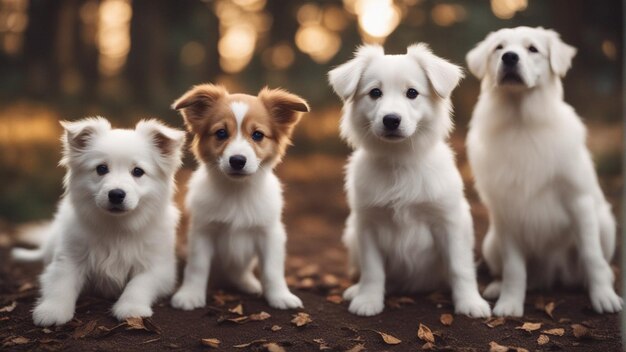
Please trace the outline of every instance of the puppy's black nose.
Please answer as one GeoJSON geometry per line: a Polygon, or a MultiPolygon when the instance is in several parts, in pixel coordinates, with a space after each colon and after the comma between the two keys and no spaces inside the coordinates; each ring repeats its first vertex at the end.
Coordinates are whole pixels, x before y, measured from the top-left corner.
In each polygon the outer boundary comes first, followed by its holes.
{"type": "Polygon", "coordinates": [[[502,55],[502,60],[505,65],[506,66],[511,67],[515,66],[518,63],[519,59],[519,55],[514,52],[507,52],[502,55]]]}
{"type": "Polygon", "coordinates": [[[229,163],[232,169],[236,170],[240,170],[244,168],[245,165],[247,160],[245,156],[241,155],[234,155],[229,158],[229,163]]]}
{"type": "Polygon", "coordinates": [[[119,205],[120,204],[124,201],[126,193],[123,190],[119,189],[114,189],[110,191],[109,191],[108,195],[109,201],[110,203],[119,205]]]}
{"type": "Polygon", "coordinates": [[[395,114],[388,114],[383,117],[383,124],[387,130],[396,130],[399,126],[401,122],[401,117],[395,114]]]}

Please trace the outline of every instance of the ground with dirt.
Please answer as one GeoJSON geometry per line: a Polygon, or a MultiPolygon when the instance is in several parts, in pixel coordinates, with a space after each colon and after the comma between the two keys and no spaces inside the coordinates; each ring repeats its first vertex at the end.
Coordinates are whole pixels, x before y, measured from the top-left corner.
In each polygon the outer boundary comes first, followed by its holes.
{"type": "MultiPolygon", "coordinates": [[[[340,156],[307,155],[288,158],[278,170],[285,184],[286,210],[284,216],[289,235],[287,270],[288,281],[294,291],[304,301],[305,309],[282,311],[269,308],[262,298],[251,297],[232,292],[208,291],[207,308],[186,312],[171,309],[166,299],[158,303],[150,320],[119,323],[108,314],[113,302],[93,297],[80,297],[75,319],[65,326],[47,329],[38,328],[32,324],[30,312],[37,297],[37,276],[41,269],[40,265],[19,265],[11,262],[7,255],[14,239],[5,235],[0,239],[0,349],[15,350],[109,351],[114,350],[208,350],[216,346],[223,350],[267,350],[274,351],[333,350],[340,351],[381,350],[402,351],[423,349],[457,351],[557,350],[568,351],[621,351],[621,343],[618,315],[598,315],[591,310],[587,295],[581,290],[531,293],[527,297],[524,319],[474,319],[454,315],[449,293],[441,292],[421,295],[389,297],[384,313],[369,319],[349,314],[340,294],[349,283],[346,273],[346,254],[340,240],[347,209],[342,188],[342,168],[345,158],[340,156]]],[[[486,228],[486,214],[472,191],[468,190],[474,214],[478,248],[486,228]]],[[[603,179],[603,186],[610,200],[618,207],[621,185],[619,180],[603,179]]],[[[480,265],[479,277],[482,288],[489,280],[484,265],[480,265]]],[[[189,174],[187,169],[180,174],[181,185],[189,174]]],[[[466,175],[465,160],[460,160],[461,170],[466,175]]],[[[181,238],[181,253],[184,249],[184,239],[181,238]]],[[[13,228],[3,225],[10,232],[13,228]]]]}

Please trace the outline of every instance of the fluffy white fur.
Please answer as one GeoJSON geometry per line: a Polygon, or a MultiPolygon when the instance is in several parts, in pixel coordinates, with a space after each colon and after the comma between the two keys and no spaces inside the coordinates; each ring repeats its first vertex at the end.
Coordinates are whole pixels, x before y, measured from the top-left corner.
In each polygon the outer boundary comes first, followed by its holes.
{"type": "Polygon", "coordinates": [[[43,259],[46,266],[40,279],[42,295],[32,313],[35,324],[44,326],[65,324],[74,317],[75,303],[81,291],[88,290],[106,297],[119,297],[111,312],[117,319],[152,316],[151,306],[156,299],[171,292],[175,283],[175,231],[179,218],[179,212],[171,199],[175,190],[174,175],[181,162],[181,150],[184,143],[184,132],[169,128],[154,120],[139,122],[134,130],[113,129],[105,118],[89,118],[74,122],[62,122],[65,132],[63,139],[64,155],[61,164],[67,168],[65,183],[66,190],[53,221],[45,230],[47,239],[42,248],[37,250],[14,249],[13,256],[19,260],[32,260],[43,259]],[[108,202],[108,192],[118,188],[127,192],[123,202],[114,206],[108,202]],[[101,175],[96,171],[98,165],[107,165],[108,173],[101,175]],[[137,166],[146,173],[139,178],[131,174],[137,166]]]}
{"type": "Polygon", "coordinates": [[[460,68],[436,56],[423,44],[408,46],[406,55],[385,55],[381,47],[369,45],[359,48],[352,60],[329,72],[329,82],[344,103],[340,134],[355,150],[347,166],[346,187],[351,212],[346,225],[344,241],[349,250],[351,270],[360,274],[359,282],[346,290],[343,296],[351,301],[349,311],[357,315],[370,316],[380,313],[384,307],[384,296],[387,291],[430,291],[446,285],[451,287],[456,312],[474,317],[490,316],[490,306],[480,296],[477,286],[473,255],[474,238],[472,220],[468,204],[464,197],[462,179],[456,167],[453,153],[446,141],[448,135],[452,128],[450,95],[463,75],[460,68]],[[384,126],[383,116],[394,113],[402,119],[398,128],[390,135],[384,126]],[[382,90],[382,97],[374,99],[368,95],[375,88],[382,90]],[[416,89],[419,94],[415,99],[407,98],[408,88],[416,89]]]}
{"type": "Polygon", "coordinates": [[[492,274],[503,279],[492,282],[484,292],[485,297],[498,299],[493,311],[497,316],[522,316],[526,288],[548,288],[557,283],[568,285],[587,284],[593,308],[598,312],[616,312],[622,309],[622,301],[613,288],[613,275],[609,262],[615,250],[615,221],[598,183],[591,156],[585,144],[586,129],[572,107],[564,102],[561,79],[570,67],[575,49],[561,41],[556,32],[539,28],[518,27],[513,29],[503,29],[490,34],[467,55],[468,66],[474,75],[482,80],[480,97],[473,114],[467,141],[469,160],[475,176],[476,187],[489,212],[490,227],[483,245],[483,254],[492,274]],[[509,51],[518,55],[519,61],[513,69],[522,81],[510,83],[502,80],[505,70],[501,57],[509,51]]]}

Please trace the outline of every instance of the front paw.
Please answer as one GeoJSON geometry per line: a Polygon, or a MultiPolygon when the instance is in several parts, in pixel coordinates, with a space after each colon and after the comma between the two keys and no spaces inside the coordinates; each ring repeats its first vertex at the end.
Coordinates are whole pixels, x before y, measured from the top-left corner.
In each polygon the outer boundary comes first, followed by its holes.
{"type": "Polygon", "coordinates": [[[354,284],[345,290],[343,294],[343,299],[349,301],[351,301],[357,295],[359,290],[359,286],[358,284],[354,284]]]}
{"type": "Polygon", "coordinates": [[[455,302],[455,313],[457,314],[466,315],[472,318],[485,318],[491,316],[491,310],[489,304],[483,298],[476,294],[476,296],[472,298],[467,299],[461,299],[457,302],[455,302]]]}
{"type": "Polygon", "coordinates": [[[590,299],[594,310],[598,313],[612,313],[621,312],[623,305],[623,299],[616,294],[612,287],[608,286],[602,288],[590,290],[590,299]]]}
{"type": "Polygon", "coordinates": [[[493,310],[493,314],[496,316],[505,317],[505,316],[516,317],[520,317],[523,315],[524,307],[523,300],[518,301],[510,299],[504,299],[500,298],[497,302],[493,310]]]}
{"type": "Polygon", "coordinates": [[[33,320],[35,325],[42,326],[63,325],[72,319],[74,315],[74,310],[73,306],[45,301],[43,301],[37,305],[33,312],[33,320]]]}
{"type": "Polygon", "coordinates": [[[384,308],[384,298],[382,295],[364,294],[357,294],[352,300],[349,306],[349,311],[354,314],[361,316],[372,316],[378,314],[382,312],[384,308]]]}
{"type": "Polygon", "coordinates": [[[113,307],[112,313],[119,321],[124,320],[128,318],[135,317],[149,317],[153,315],[153,312],[150,306],[148,305],[138,303],[118,301],[113,307]]]}
{"type": "Polygon", "coordinates": [[[197,290],[182,288],[171,298],[171,304],[173,308],[189,311],[198,308],[204,307],[206,304],[206,293],[202,290],[197,290]]]}
{"type": "Polygon", "coordinates": [[[286,309],[303,308],[303,304],[301,300],[296,296],[287,290],[276,293],[268,293],[266,296],[269,305],[274,308],[281,309],[286,309]]]}

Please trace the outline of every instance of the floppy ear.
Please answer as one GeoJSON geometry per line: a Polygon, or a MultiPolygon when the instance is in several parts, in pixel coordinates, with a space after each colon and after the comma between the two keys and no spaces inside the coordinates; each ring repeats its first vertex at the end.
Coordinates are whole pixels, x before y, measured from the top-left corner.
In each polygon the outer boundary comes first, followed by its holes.
{"type": "Polygon", "coordinates": [[[169,127],[155,119],[151,119],[138,122],[135,128],[136,132],[143,134],[151,140],[154,146],[158,150],[160,155],[163,159],[173,163],[173,166],[177,167],[180,166],[182,157],[182,148],[185,142],[185,132],[175,129],[169,127]]]}
{"type": "Polygon", "coordinates": [[[469,70],[473,75],[479,79],[483,79],[487,72],[488,57],[492,50],[494,35],[494,33],[490,33],[485,39],[477,44],[473,49],[468,52],[466,56],[466,60],[469,70]]]}
{"type": "Polygon", "coordinates": [[[548,43],[550,66],[554,73],[561,77],[564,77],[569,69],[570,69],[573,57],[576,55],[577,49],[563,42],[558,33],[552,30],[546,30],[549,37],[549,45],[548,43]]]}
{"type": "Polygon", "coordinates": [[[102,117],[91,117],[72,122],[68,121],[60,121],[61,126],[63,127],[65,131],[62,137],[62,141],[64,149],[64,156],[61,163],[64,164],[74,156],[78,155],[85,151],[85,150],[97,134],[110,130],[111,128],[109,121],[102,117]]]}
{"type": "Polygon", "coordinates": [[[417,60],[420,65],[424,70],[433,89],[437,95],[443,98],[448,98],[461,79],[464,75],[461,68],[433,54],[429,47],[425,44],[419,43],[407,47],[407,54],[417,60]]]}
{"type": "Polygon", "coordinates": [[[222,85],[205,84],[195,86],[178,99],[172,104],[172,108],[176,110],[181,110],[185,123],[189,130],[195,133],[200,133],[204,120],[207,116],[207,111],[217,102],[228,94],[228,92],[222,85]]]}
{"type": "Polygon", "coordinates": [[[258,97],[266,108],[275,124],[280,135],[279,138],[285,137],[289,138],[294,127],[299,120],[302,112],[309,112],[309,107],[305,100],[298,96],[281,89],[270,89],[266,87],[259,92],[258,97]]]}
{"type": "Polygon", "coordinates": [[[361,75],[365,67],[372,57],[380,55],[384,55],[384,51],[382,47],[378,45],[363,45],[357,49],[354,55],[354,58],[330,71],[328,74],[329,83],[337,94],[345,101],[352,97],[356,91],[361,75]]]}

